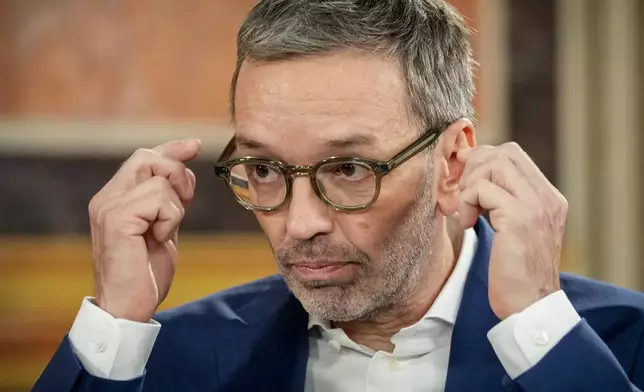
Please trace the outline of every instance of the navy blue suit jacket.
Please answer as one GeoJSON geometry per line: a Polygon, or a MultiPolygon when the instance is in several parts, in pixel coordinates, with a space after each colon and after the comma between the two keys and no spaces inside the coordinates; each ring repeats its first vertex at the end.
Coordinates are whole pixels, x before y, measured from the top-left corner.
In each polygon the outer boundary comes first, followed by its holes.
{"type": "MultiPolygon", "coordinates": [[[[228,290],[159,314],[155,317],[162,327],[143,376],[130,381],[118,382],[99,379],[88,374],[74,355],[69,340],[65,338],[32,390],[39,392],[100,391],[128,392],[141,391],[211,391],[215,392],[252,391],[302,392],[304,388],[308,355],[307,314],[279,276],[275,276],[228,290]]],[[[547,392],[570,391],[620,392],[644,390],[644,295],[592,280],[565,274],[560,275],[562,287],[583,320],[553,348],[539,363],[515,380],[509,380],[485,335],[499,321],[490,308],[488,300],[488,267],[493,231],[482,218],[476,226],[479,242],[474,261],[466,282],[463,296],[453,333],[446,387],[447,392],[473,391],[482,392],[547,392]]]]}

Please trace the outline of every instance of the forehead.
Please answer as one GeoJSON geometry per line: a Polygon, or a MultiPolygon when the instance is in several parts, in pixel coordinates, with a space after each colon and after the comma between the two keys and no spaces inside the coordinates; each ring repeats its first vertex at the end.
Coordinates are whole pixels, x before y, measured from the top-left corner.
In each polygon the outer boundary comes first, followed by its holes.
{"type": "Polygon", "coordinates": [[[345,50],[322,55],[275,61],[255,61],[243,63],[238,80],[235,103],[235,125],[238,136],[270,145],[288,142],[291,149],[301,143],[301,148],[308,151],[335,139],[341,139],[347,136],[364,136],[373,140],[375,144],[382,146],[412,132],[407,108],[405,88],[397,61],[374,54],[356,50],[345,50]]]}

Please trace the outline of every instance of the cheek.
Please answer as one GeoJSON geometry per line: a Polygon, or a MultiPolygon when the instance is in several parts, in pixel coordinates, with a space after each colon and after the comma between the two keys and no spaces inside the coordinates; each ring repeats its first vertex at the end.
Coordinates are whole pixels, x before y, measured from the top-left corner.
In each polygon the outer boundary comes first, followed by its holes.
{"type": "Polygon", "coordinates": [[[398,184],[397,189],[409,189],[409,192],[383,192],[377,203],[370,209],[362,214],[348,214],[338,217],[338,223],[342,230],[345,237],[355,246],[365,253],[373,260],[381,260],[380,254],[383,245],[389,240],[392,235],[396,235],[400,230],[399,226],[415,206],[418,183],[408,183],[403,186],[398,184]]]}
{"type": "Polygon", "coordinates": [[[368,255],[371,260],[381,260],[380,254],[383,243],[387,240],[387,238],[395,229],[396,223],[398,219],[394,210],[390,208],[385,209],[383,208],[374,207],[364,214],[348,214],[338,219],[338,226],[341,230],[345,238],[354,246],[364,253],[368,255]]]}
{"type": "Polygon", "coordinates": [[[279,247],[284,241],[286,234],[286,225],[287,219],[285,215],[280,213],[266,214],[256,212],[254,214],[259,223],[262,230],[266,236],[272,248],[275,249],[279,247]]]}

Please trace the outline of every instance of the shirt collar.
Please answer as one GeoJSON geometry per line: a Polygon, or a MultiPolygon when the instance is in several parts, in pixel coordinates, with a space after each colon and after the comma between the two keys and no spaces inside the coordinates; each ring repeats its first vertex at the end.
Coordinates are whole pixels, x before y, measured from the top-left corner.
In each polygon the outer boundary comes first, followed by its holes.
{"type": "MultiPolygon", "coordinates": [[[[455,324],[456,318],[460,305],[468,272],[473,262],[478,243],[478,239],[475,230],[471,228],[465,231],[460,254],[453,271],[437,297],[423,319],[439,319],[445,321],[451,325],[455,324]]],[[[331,329],[331,325],[328,321],[319,319],[313,315],[309,315],[308,329],[318,326],[326,330],[331,329]]]]}

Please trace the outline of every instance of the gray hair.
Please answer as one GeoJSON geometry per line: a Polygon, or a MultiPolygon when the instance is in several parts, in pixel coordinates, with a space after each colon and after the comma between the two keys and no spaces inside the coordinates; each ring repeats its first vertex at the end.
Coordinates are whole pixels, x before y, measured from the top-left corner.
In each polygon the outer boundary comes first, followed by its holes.
{"type": "Polygon", "coordinates": [[[245,60],[281,60],[351,48],[370,50],[399,60],[408,96],[411,112],[424,129],[438,127],[462,117],[473,119],[474,115],[472,100],[474,89],[472,78],[472,59],[468,30],[462,16],[453,7],[443,0],[261,0],[251,11],[239,30],[237,42],[238,47],[237,62],[231,85],[231,113],[233,121],[235,116],[235,92],[240,69],[245,60]]]}

